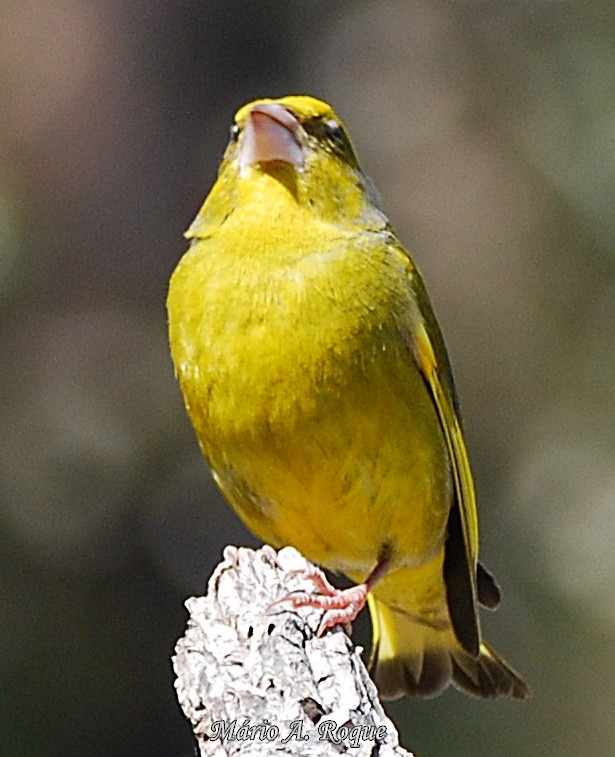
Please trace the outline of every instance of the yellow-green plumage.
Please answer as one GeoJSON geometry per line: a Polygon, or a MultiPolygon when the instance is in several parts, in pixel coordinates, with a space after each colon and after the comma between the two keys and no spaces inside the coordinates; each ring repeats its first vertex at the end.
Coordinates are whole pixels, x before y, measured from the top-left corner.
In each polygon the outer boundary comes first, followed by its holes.
{"type": "MultiPolygon", "coordinates": [[[[431,695],[451,680],[472,693],[526,695],[520,679],[485,646],[478,650],[480,634],[476,617],[478,534],[473,490],[445,348],[417,270],[391,230],[373,189],[362,173],[338,118],[326,104],[308,97],[291,97],[273,101],[291,115],[292,135],[301,151],[301,165],[275,159],[252,163],[246,160],[247,121],[259,110],[251,104],[238,111],[236,133],[223,159],[217,182],[188,233],[193,242],[172,276],[168,299],[170,344],[179,381],[201,448],[223,493],[251,530],[273,546],[292,544],[310,559],[362,583],[384,556],[391,568],[369,595],[376,636],[375,675],[384,695],[394,697],[408,690],[431,695]]],[[[491,579],[485,573],[483,592],[487,594],[491,579]]]]}

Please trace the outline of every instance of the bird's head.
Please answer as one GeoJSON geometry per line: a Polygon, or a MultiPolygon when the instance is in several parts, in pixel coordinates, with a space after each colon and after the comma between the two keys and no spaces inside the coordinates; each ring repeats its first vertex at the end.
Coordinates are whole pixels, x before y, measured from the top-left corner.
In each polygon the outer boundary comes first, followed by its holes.
{"type": "Polygon", "coordinates": [[[257,100],[242,107],[237,113],[231,128],[230,139],[221,164],[217,181],[201,212],[207,215],[207,223],[215,222],[215,217],[225,218],[242,204],[259,203],[264,212],[268,201],[280,213],[279,203],[288,203],[288,208],[307,210],[320,220],[341,225],[369,219],[372,225],[381,226],[383,222],[379,198],[369,179],[361,171],[352,144],[341,120],[327,103],[308,96],[288,96],[283,98],[257,100]]]}

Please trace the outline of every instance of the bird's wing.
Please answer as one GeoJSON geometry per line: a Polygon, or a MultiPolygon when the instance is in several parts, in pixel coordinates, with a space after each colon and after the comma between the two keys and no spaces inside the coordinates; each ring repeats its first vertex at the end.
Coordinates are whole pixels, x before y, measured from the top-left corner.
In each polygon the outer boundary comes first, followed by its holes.
{"type": "Polygon", "coordinates": [[[447,601],[452,624],[459,642],[471,654],[478,655],[480,643],[480,630],[477,609],[477,594],[478,522],[474,486],[457,403],[451,369],[442,337],[419,273],[414,269],[411,273],[412,284],[419,306],[420,317],[415,325],[412,340],[414,358],[422,374],[433,401],[444,437],[449,458],[454,488],[454,499],[448,520],[444,562],[444,578],[447,594],[447,601]]]}

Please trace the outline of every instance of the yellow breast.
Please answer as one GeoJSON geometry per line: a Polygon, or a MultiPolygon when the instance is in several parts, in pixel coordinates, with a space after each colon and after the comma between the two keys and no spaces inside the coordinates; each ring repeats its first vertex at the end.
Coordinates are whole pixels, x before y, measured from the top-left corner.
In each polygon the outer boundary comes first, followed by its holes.
{"type": "Polygon", "coordinates": [[[435,412],[402,333],[411,333],[412,319],[418,317],[403,259],[391,253],[379,235],[356,234],[317,224],[307,216],[279,222],[259,229],[257,217],[246,223],[246,216],[230,220],[190,248],[172,278],[168,301],[172,352],[186,404],[202,448],[225,495],[252,531],[273,545],[292,544],[313,560],[354,577],[365,576],[386,548],[398,564],[419,565],[432,557],[442,544],[451,490],[445,447],[435,412]]]}

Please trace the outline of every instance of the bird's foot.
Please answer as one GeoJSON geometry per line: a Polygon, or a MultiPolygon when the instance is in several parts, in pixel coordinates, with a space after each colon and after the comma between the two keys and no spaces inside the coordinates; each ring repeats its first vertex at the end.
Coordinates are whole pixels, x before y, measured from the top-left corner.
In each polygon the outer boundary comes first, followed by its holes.
{"type": "Polygon", "coordinates": [[[315,585],[315,593],[301,592],[294,593],[275,601],[272,606],[281,602],[289,602],[294,608],[309,607],[325,610],[316,634],[320,637],[327,629],[339,625],[343,625],[349,634],[351,630],[351,623],[365,606],[368,589],[367,584],[360,584],[347,589],[338,589],[331,585],[323,572],[317,569],[293,571],[290,575],[301,575],[304,579],[309,580],[315,585]]]}

